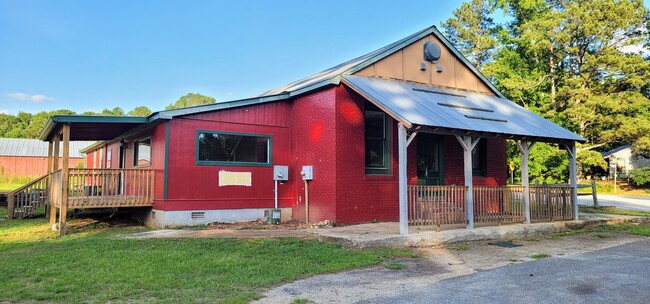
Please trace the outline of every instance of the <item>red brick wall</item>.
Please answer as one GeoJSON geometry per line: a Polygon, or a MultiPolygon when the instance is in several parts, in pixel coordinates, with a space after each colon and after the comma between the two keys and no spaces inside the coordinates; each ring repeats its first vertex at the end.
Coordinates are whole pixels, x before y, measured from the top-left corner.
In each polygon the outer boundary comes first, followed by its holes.
{"type": "MultiPolygon", "coordinates": [[[[337,221],[348,224],[376,221],[395,221],[399,217],[398,194],[398,177],[397,173],[398,159],[397,132],[396,120],[391,120],[391,171],[389,176],[369,176],[365,174],[364,113],[365,99],[346,87],[338,86],[336,93],[337,125],[336,129],[337,149],[337,221]]],[[[415,159],[410,157],[408,168],[409,183],[415,184],[417,180],[415,159]]],[[[409,157],[416,154],[416,146],[414,141],[407,150],[409,157]]]]}
{"type": "MultiPolygon", "coordinates": [[[[473,184],[483,186],[492,186],[505,185],[507,178],[507,155],[505,139],[488,138],[486,147],[487,151],[486,177],[473,177],[473,184]]],[[[451,136],[444,136],[445,156],[445,185],[464,185],[463,151],[462,147],[455,137],[451,136]]]]}
{"type": "Polygon", "coordinates": [[[337,219],[336,200],[337,182],[337,174],[336,157],[337,153],[336,130],[335,100],[336,88],[329,88],[295,99],[292,104],[291,115],[291,129],[292,161],[290,165],[290,179],[295,181],[295,198],[293,204],[293,218],[304,222],[305,216],[305,194],[304,183],[300,174],[303,165],[312,165],[314,169],[314,180],[309,182],[309,198],[310,222],[314,222],[337,219]]]}

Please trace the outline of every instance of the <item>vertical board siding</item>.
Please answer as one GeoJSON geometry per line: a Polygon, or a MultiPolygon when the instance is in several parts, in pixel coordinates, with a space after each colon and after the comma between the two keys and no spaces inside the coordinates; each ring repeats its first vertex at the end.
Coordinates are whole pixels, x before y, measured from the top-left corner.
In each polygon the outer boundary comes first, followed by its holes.
{"type": "MultiPolygon", "coordinates": [[[[41,176],[47,173],[47,157],[28,157],[6,156],[0,156],[0,175],[10,176],[31,177],[36,177],[41,176]]],[[[85,163],[83,158],[70,158],[69,161],[70,166],[74,167],[81,163],[85,163]]],[[[59,167],[62,162],[62,160],[59,160],[59,167]]]]}
{"type": "MultiPolygon", "coordinates": [[[[291,147],[289,121],[290,106],[288,102],[276,102],[175,118],[170,121],[170,137],[168,163],[168,180],[167,199],[155,205],[157,209],[170,210],[197,210],[253,208],[272,208],[274,204],[273,166],[242,166],[196,165],[196,130],[208,130],[272,135],[272,165],[289,165],[291,161],[291,147]],[[219,187],[219,170],[238,172],[252,172],[252,186],[229,186],[219,187]]],[[[280,207],[290,207],[291,203],[293,179],[279,186],[280,207]]],[[[161,137],[164,139],[164,125],[161,137]]]]}

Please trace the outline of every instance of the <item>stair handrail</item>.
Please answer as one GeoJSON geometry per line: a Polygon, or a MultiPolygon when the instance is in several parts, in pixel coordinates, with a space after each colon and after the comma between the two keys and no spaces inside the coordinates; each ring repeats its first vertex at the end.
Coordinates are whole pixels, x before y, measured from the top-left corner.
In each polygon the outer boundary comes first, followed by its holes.
{"type": "MultiPolygon", "coordinates": [[[[20,192],[33,185],[48,177],[49,177],[50,173],[43,175],[22,186],[7,193],[7,195],[14,195],[19,192],[20,192]]],[[[51,172],[53,173],[57,172],[55,171],[51,172]]],[[[57,170],[58,171],[61,169],[57,170]]]]}

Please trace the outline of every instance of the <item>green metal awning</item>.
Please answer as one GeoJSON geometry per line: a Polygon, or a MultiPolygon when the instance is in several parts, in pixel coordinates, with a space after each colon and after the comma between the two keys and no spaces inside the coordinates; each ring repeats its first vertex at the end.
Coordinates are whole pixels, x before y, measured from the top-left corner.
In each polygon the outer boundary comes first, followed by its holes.
{"type": "Polygon", "coordinates": [[[54,115],[48,122],[38,138],[47,142],[52,139],[61,129],[62,125],[66,124],[70,124],[70,141],[87,140],[109,140],[115,138],[128,131],[140,126],[147,124],[150,120],[146,117],[116,116],[96,116],[74,115],[54,115]]]}

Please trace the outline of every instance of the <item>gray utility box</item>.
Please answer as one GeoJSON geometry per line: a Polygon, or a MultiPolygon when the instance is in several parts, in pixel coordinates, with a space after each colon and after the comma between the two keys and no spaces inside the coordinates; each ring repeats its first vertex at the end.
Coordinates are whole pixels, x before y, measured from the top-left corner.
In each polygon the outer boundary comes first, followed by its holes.
{"type": "Polygon", "coordinates": [[[274,174],[273,176],[274,180],[279,181],[287,181],[288,179],[288,166],[274,166],[274,174]]]}
{"type": "Polygon", "coordinates": [[[301,171],[302,179],[305,180],[313,180],[313,166],[303,166],[301,171]]]}
{"type": "Polygon", "coordinates": [[[266,209],[265,212],[265,217],[268,224],[276,225],[281,223],[281,209],[266,209]]]}

